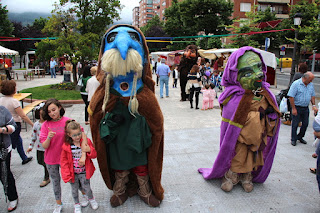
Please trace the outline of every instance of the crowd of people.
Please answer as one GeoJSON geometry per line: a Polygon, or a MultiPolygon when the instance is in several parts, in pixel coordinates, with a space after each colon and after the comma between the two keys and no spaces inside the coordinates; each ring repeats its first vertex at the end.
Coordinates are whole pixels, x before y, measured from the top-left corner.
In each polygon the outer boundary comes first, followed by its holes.
{"type": "Polygon", "coordinates": [[[193,101],[195,97],[195,109],[199,109],[199,97],[201,93],[203,102],[201,110],[213,109],[213,101],[218,98],[218,93],[223,91],[223,87],[221,86],[221,82],[223,71],[223,67],[225,64],[226,57],[223,56],[211,62],[211,63],[204,58],[199,57],[197,64],[193,66],[188,72],[185,79],[181,76],[178,69],[178,65],[174,64],[171,66],[167,65],[167,60],[163,57],[158,56],[157,60],[151,57],[152,73],[156,74],[156,85],[159,86],[160,81],[160,98],[164,98],[163,91],[165,86],[166,97],[169,97],[169,87],[170,89],[169,81],[171,75],[172,77],[172,88],[177,88],[179,78],[180,80],[180,86],[185,98],[181,98],[181,101],[189,100],[191,108],[193,108],[193,101]],[[186,84],[181,87],[181,81],[185,81],[186,84]],[[206,92],[206,90],[210,90],[211,92],[206,92]]]}
{"type": "MultiPolygon", "coordinates": [[[[6,183],[2,182],[9,201],[8,212],[14,211],[18,205],[18,195],[14,177],[10,169],[11,151],[16,148],[21,158],[23,165],[31,161],[33,157],[27,157],[23,148],[23,143],[20,133],[22,120],[33,127],[31,142],[26,152],[30,152],[36,147],[37,162],[44,168],[44,177],[39,187],[44,187],[52,182],[54,195],[56,202],[54,213],[62,212],[63,205],[61,199],[61,185],[60,180],[70,183],[74,205],[74,212],[81,213],[81,208],[90,205],[93,210],[98,209],[98,204],[95,199],[90,184],[90,180],[95,170],[92,159],[96,158],[97,153],[91,141],[86,135],[78,122],[71,118],[65,116],[65,110],[60,102],[55,99],[48,99],[45,103],[38,106],[35,113],[38,121],[33,123],[23,111],[18,101],[12,97],[17,92],[15,80],[7,80],[2,82],[1,93],[5,96],[0,98],[0,122],[1,130],[0,155],[1,165],[0,176],[6,175],[6,183]],[[82,195],[82,202],[79,198],[79,190],[82,195]]],[[[292,82],[288,94],[291,106],[292,120],[291,143],[295,147],[298,140],[303,144],[308,143],[303,139],[309,122],[309,103],[311,102],[313,111],[316,116],[313,126],[315,133],[315,143],[316,149],[313,156],[317,157],[317,167],[315,171],[320,188],[319,160],[320,148],[320,117],[315,101],[315,93],[312,83],[314,76],[311,72],[305,72],[298,78],[292,82]],[[296,133],[299,122],[303,122],[299,134],[296,133]]],[[[222,91],[221,80],[222,72],[221,59],[212,64],[200,58],[199,63],[192,66],[187,75],[187,80],[184,92],[190,103],[191,108],[199,109],[199,97],[202,93],[202,110],[213,109],[214,99],[218,98],[218,92],[222,91]],[[195,97],[195,106],[193,101],[195,97]]],[[[85,125],[90,123],[87,108],[92,97],[99,84],[96,77],[97,67],[86,65],[80,78],[83,84],[80,92],[85,105],[85,125]]],[[[166,60],[162,57],[152,69],[160,82],[160,98],[164,97],[163,86],[166,91],[165,95],[169,98],[169,79],[172,72],[172,87],[176,88],[180,73],[177,65],[171,68],[166,64],[166,60]]],[[[53,71],[50,76],[56,77],[53,71]]]]}

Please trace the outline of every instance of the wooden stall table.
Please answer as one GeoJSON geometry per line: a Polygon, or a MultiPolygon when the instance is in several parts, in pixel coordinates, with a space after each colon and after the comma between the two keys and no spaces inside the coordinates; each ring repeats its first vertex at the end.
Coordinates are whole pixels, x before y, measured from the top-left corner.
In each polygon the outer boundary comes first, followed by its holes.
{"type": "Polygon", "coordinates": [[[32,93],[17,93],[13,95],[13,99],[14,98],[19,101],[21,101],[22,109],[23,107],[23,100],[28,97],[30,96],[31,98],[31,103],[32,101],[32,93]]]}

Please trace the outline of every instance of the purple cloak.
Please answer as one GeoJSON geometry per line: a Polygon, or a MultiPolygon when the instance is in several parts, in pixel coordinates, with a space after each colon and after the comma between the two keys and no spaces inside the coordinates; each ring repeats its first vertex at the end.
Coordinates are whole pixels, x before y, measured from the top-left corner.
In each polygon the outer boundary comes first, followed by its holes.
{"type": "Polygon", "coordinates": [[[275,97],[269,89],[269,85],[266,81],[266,72],[267,68],[260,53],[253,48],[248,46],[246,46],[232,53],[228,60],[222,79],[222,84],[225,88],[224,92],[220,95],[219,100],[220,106],[223,106],[222,114],[222,118],[220,134],[220,150],[212,168],[199,168],[198,172],[202,174],[205,179],[220,178],[228,171],[231,166],[231,162],[236,153],[235,152],[235,148],[236,144],[243,125],[246,118],[241,118],[242,117],[247,115],[239,113],[248,106],[241,101],[245,96],[249,96],[253,97],[253,92],[243,89],[237,79],[238,71],[237,66],[239,57],[243,55],[247,51],[252,51],[256,53],[260,56],[262,63],[262,70],[265,76],[262,83],[262,90],[264,90],[264,94],[277,110],[278,111],[267,115],[268,117],[278,122],[275,127],[273,136],[267,138],[267,146],[264,148],[263,153],[264,165],[259,167],[257,171],[252,172],[254,182],[263,183],[267,178],[270,172],[272,165],[276,149],[280,125],[279,111],[275,97]],[[239,118],[243,122],[238,122],[239,118]]]}

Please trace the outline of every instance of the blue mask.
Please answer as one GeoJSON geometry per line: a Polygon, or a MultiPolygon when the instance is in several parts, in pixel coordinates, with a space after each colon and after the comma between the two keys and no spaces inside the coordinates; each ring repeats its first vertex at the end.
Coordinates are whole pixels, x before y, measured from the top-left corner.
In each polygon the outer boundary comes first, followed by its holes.
{"type": "Polygon", "coordinates": [[[108,50],[113,48],[118,49],[120,53],[123,60],[125,60],[127,55],[128,50],[131,48],[137,51],[140,55],[142,59],[143,64],[145,63],[145,59],[143,45],[143,41],[141,36],[139,32],[132,28],[123,26],[114,29],[109,32],[105,36],[105,43],[104,52],[108,50]]]}

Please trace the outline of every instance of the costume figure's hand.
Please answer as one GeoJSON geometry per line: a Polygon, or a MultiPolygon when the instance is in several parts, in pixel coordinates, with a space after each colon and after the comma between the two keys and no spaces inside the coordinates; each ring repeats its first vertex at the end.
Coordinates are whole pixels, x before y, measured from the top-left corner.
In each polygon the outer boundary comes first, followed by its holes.
{"type": "Polygon", "coordinates": [[[292,108],[292,115],[296,116],[297,114],[297,110],[292,108]]]}
{"type": "Polygon", "coordinates": [[[32,151],[32,148],[29,148],[25,151],[28,153],[32,151]]]}

